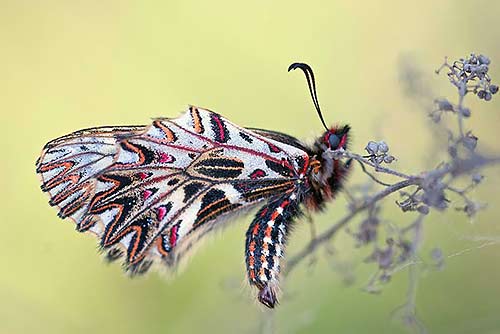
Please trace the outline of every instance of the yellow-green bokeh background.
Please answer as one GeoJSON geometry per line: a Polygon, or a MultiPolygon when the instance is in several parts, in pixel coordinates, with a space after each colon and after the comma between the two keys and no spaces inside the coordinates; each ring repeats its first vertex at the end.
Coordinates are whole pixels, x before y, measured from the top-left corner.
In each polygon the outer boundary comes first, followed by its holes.
{"type": "MultiPolygon", "coordinates": [[[[270,324],[245,285],[243,257],[244,233],[251,217],[241,218],[198,252],[185,272],[169,283],[156,273],[134,281],[122,274],[119,265],[105,265],[96,252],[96,241],[90,236],[77,234],[70,223],[59,220],[40,189],[33,165],[45,141],[81,128],[99,125],[148,123],[151,117],[176,116],[189,104],[206,106],[240,125],[280,130],[301,138],[312,138],[321,131],[300,73],[286,73],[287,66],[294,61],[308,61],[316,70],[320,99],[327,121],[349,121],[354,131],[353,149],[360,152],[369,139],[385,139],[399,158],[398,168],[413,173],[434,163],[426,158],[437,140],[418,104],[403,95],[397,67],[404,55],[411,55],[428,77],[429,86],[440,95],[455,96],[445,77],[435,77],[432,73],[444,56],[459,57],[475,50],[492,57],[491,75],[500,82],[500,3],[496,1],[261,1],[55,1],[1,0],[0,5],[0,111],[2,152],[0,206],[1,229],[0,256],[0,333],[195,333],[251,333],[270,328],[282,333],[399,333],[405,328],[390,319],[390,312],[405,300],[407,272],[399,272],[379,296],[359,291],[375,268],[361,263],[367,251],[354,249],[344,231],[335,240],[336,263],[349,260],[353,263],[356,281],[347,287],[333,264],[322,257],[313,271],[300,266],[286,282],[287,294],[270,324]]],[[[489,246],[449,259],[444,271],[427,273],[420,278],[417,302],[419,315],[431,333],[500,333],[500,246],[489,246]]],[[[463,239],[468,236],[500,237],[498,189],[500,182],[498,170],[490,169],[487,183],[474,195],[491,206],[471,223],[457,213],[433,214],[425,223],[424,257],[439,244],[446,255],[480,244],[463,239]]],[[[481,146],[498,151],[499,105],[497,96],[490,104],[467,100],[475,112],[466,126],[476,129],[481,146]]],[[[325,214],[314,217],[321,230],[346,210],[342,196],[325,214]]],[[[298,226],[288,249],[291,254],[309,239],[308,226],[298,226]]],[[[397,224],[405,224],[412,219],[389,207],[385,213],[397,224]]],[[[362,180],[364,176],[357,171],[350,183],[362,180]]]]}

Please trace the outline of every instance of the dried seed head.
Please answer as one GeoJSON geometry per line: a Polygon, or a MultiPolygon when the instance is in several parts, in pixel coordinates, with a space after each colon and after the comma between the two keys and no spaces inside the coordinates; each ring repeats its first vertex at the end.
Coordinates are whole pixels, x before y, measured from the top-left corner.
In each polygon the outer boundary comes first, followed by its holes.
{"type": "Polygon", "coordinates": [[[488,65],[490,64],[490,60],[487,56],[481,55],[478,56],[478,61],[482,64],[488,65]]]}
{"type": "Polygon", "coordinates": [[[389,269],[393,263],[394,251],[392,246],[390,246],[385,249],[378,252],[378,260],[379,268],[382,269],[389,269]]]}
{"type": "Polygon", "coordinates": [[[384,162],[388,164],[392,163],[395,159],[395,157],[391,155],[388,155],[384,156],[384,162]]]}
{"type": "Polygon", "coordinates": [[[382,153],[387,153],[389,151],[389,147],[388,146],[385,142],[386,141],[380,141],[378,145],[378,150],[382,153]]]}
{"type": "Polygon", "coordinates": [[[482,64],[478,66],[477,71],[478,73],[482,74],[486,74],[488,72],[489,68],[487,65],[483,64],[482,64]]]}
{"type": "Polygon", "coordinates": [[[471,113],[469,108],[464,107],[460,109],[460,113],[461,111],[462,116],[467,118],[470,117],[471,113]]]}
{"type": "Polygon", "coordinates": [[[476,173],[472,175],[472,181],[474,184],[478,184],[483,180],[484,176],[480,174],[476,173]]]}
{"type": "Polygon", "coordinates": [[[448,111],[453,111],[453,106],[447,99],[441,98],[443,99],[436,99],[435,102],[436,103],[439,110],[448,111]]]}
{"type": "Polygon", "coordinates": [[[366,151],[370,154],[375,154],[377,153],[379,148],[378,147],[378,143],[373,141],[370,141],[365,148],[366,151]]]}
{"type": "Polygon", "coordinates": [[[417,208],[417,211],[422,214],[427,215],[429,212],[430,211],[428,206],[424,205],[422,205],[417,208]]]}

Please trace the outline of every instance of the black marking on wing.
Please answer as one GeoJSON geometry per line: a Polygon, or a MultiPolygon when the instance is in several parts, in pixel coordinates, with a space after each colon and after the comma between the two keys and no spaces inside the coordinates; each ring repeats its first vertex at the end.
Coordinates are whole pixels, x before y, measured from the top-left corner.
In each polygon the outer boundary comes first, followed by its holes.
{"type": "Polygon", "coordinates": [[[271,152],[276,153],[282,152],[280,151],[282,150],[273,144],[272,143],[268,143],[268,146],[271,152]]]}
{"type": "Polygon", "coordinates": [[[201,206],[194,223],[194,228],[208,220],[212,220],[223,213],[233,210],[238,207],[242,205],[238,203],[231,203],[227,198],[224,191],[217,189],[212,189],[203,196],[201,206]]]}
{"type": "Polygon", "coordinates": [[[110,209],[117,208],[119,209],[119,213],[116,214],[113,221],[106,225],[104,236],[101,241],[102,247],[107,247],[111,245],[116,243],[119,239],[114,240],[117,233],[120,229],[122,224],[129,213],[136,204],[138,200],[134,197],[122,197],[114,200],[110,205],[106,205],[102,207],[95,207],[91,208],[90,213],[93,214],[97,214],[102,213],[110,209]],[[113,242],[109,241],[113,240],[113,242]]]}
{"type": "Polygon", "coordinates": [[[188,184],[183,188],[185,193],[184,202],[186,202],[191,198],[197,193],[204,188],[205,184],[200,182],[195,182],[195,181],[188,184]]]}
{"type": "Polygon", "coordinates": [[[213,178],[224,179],[231,178],[235,178],[239,176],[242,172],[244,168],[244,164],[242,161],[235,159],[228,159],[221,157],[219,158],[211,158],[205,159],[196,164],[193,168],[199,173],[213,178]]]}
{"type": "Polygon", "coordinates": [[[230,139],[229,136],[229,132],[224,122],[218,114],[212,113],[211,112],[211,117],[210,121],[212,129],[214,133],[214,137],[213,139],[221,143],[225,143],[230,139]]]}
{"type": "Polygon", "coordinates": [[[232,183],[235,188],[241,195],[245,200],[251,202],[279,195],[295,187],[295,181],[291,180],[262,179],[261,179],[254,182],[244,181],[237,181],[232,183]]]}
{"type": "Polygon", "coordinates": [[[253,139],[248,135],[245,133],[240,131],[239,134],[239,135],[241,138],[249,143],[253,143],[253,139]]]}
{"type": "Polygon", "coordinates": [[[271,160],[266,160],[266,164],[270,169],[279,174],[286,177],[292,177],[294,174],[292,170],[288,168],[283,164],[281,164],[271,160]]]}
{"type": "Polygon", "coordinates": [[[180,180],[176,178],[174,178],[170,179],[167,183],[168,185],[172,186],[178,183],[180,180]]]}

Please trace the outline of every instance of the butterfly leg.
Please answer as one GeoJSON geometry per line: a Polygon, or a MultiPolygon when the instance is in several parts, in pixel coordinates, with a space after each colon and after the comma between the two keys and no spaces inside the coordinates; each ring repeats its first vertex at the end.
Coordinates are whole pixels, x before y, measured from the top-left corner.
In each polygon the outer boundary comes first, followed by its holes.
{"type": "Polygon", "coordinates": [[[246,234],[246,264],[248,277],[251,285],[256,286],[259,290],[258,297],[259,301],[268,307],[273,308],[278,301],[277,296],[280,268],[280,262],[283,257],[287,238],[293,221],[300,214],[299,203],[296,193],[289,193],[269,203],[259,211],[250,226],[246,234]]]}

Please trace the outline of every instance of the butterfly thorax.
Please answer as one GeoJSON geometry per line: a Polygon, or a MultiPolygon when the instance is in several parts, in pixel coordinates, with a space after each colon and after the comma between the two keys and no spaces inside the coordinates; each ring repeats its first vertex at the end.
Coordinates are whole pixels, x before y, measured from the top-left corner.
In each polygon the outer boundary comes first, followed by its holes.
{"type": "Polygon", "coordinates": [[[347,126],[333,127],[316,140],[311,150],[309,166],[307,173],[307,178],[310,189],[306,199],[306,205],[309,209],[316,210],[321,209],[327,201],[331,200],[341,188],[349,169],[349,164],[335,158],[333,151],[340,149],[346,149],[348,144],[348,133],[351,127],[347,126]]]}

